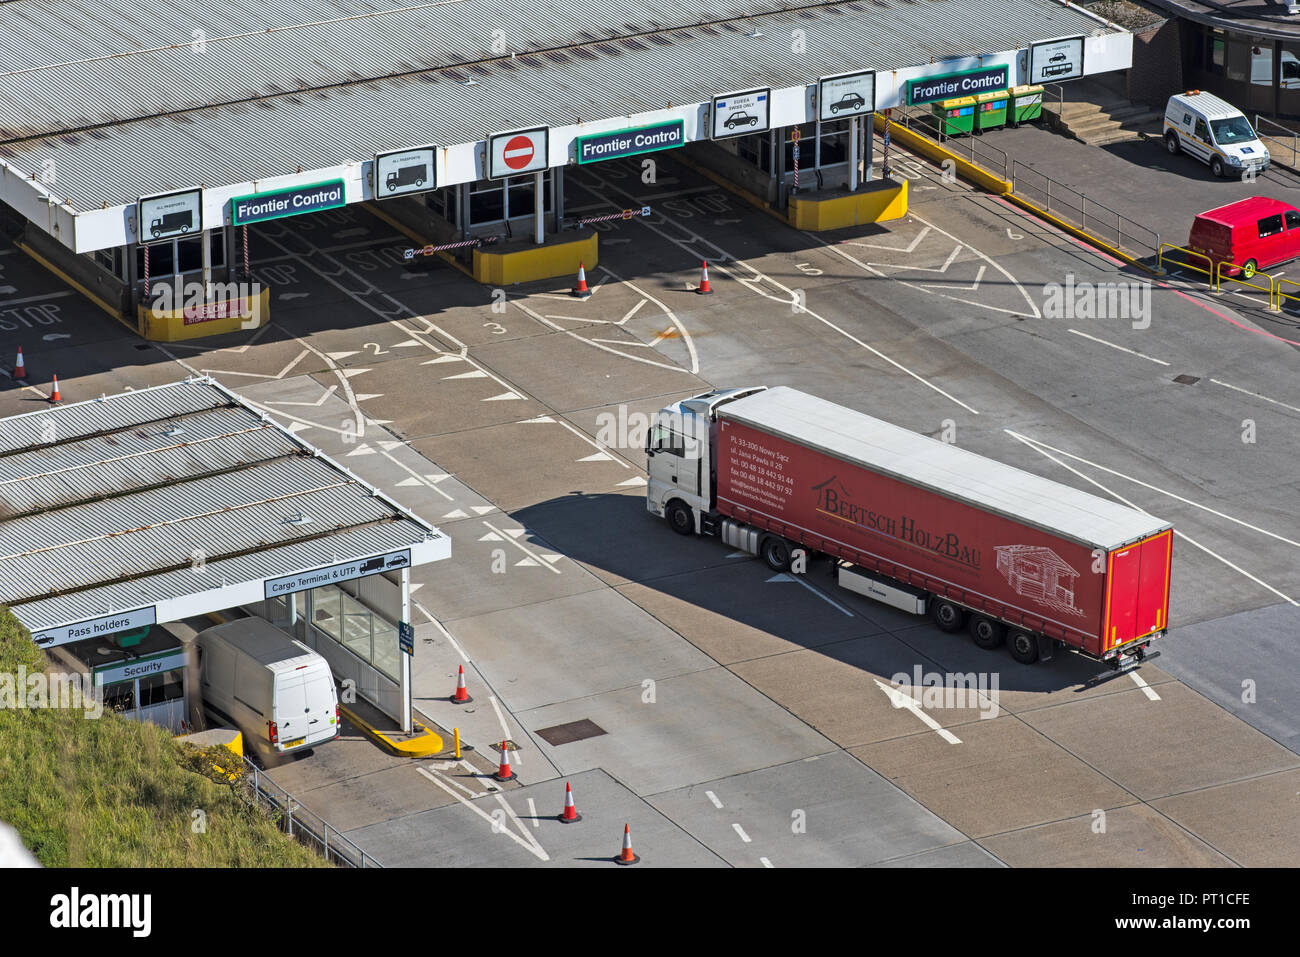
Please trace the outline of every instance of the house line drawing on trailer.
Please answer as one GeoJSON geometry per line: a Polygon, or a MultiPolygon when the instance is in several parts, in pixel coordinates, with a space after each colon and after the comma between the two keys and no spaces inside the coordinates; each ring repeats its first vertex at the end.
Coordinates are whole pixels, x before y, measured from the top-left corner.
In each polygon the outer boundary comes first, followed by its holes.
{"type": "Polygon", "coordinates": [[[1057,610],[1074,615],[1083,615],[1083,611],[1075,605],[1075,583],[1080,574],[1049,547],[1028,545],[1005,545],[995,547],[997,568],[1018,595],[1035,599],[1057,610]]]}

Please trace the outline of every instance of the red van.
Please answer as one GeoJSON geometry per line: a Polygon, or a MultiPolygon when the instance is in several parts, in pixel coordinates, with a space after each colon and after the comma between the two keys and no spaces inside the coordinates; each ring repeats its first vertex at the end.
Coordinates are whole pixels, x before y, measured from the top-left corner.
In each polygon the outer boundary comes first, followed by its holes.
{"type": "Polygon", "coordinates": [[[1282,201],[1261,197],[1252,197],[1198,214],[1192,226],[1188,243],[1190,249],[1211,259],[1215,264],[1226,263],[1223,273],[1234,276],[1240,274],[1247,278],[1253,277],[1257,271],[1300,257],[1300,210],[1282,201]]]}

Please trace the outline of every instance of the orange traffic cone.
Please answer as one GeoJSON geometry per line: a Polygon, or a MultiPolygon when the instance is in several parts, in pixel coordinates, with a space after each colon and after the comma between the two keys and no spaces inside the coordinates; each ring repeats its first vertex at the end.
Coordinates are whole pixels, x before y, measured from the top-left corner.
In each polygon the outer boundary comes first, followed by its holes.
{"type": "Polygon", "coordinates": [[[52,403],[57,403],[62,401],[57,379],[57,375],[53,375],[53,388],[49,400],[52,403]]]}
{"type": "Polygon", "coordinates": [[[15,369],[13,377],[18,380],[25,380],[26,374],[23,354],[21,346],[18,349],[15,369]]]}
{"type": "Polygon", "coordinates": [[[580,261],[578,276],[577,286],[572,292],[573,296],[579,298],[589,298],[592,294],[587,285],[583,263],[580,261]]]}
{"type": "Polygon", "coordinates": [[[622,865],[628,865],[637,863],[641,860],[633,851],[630,836],[630,826],[625,823],[625,830],[621,852],[619,856],[614,859],[616,863],[622,865]]]}
{"type": "Polygon", "coordinates": [[[566,793],[564,810],[558,819],[563,823],[572,823],[580,821],[582,817],[576,810],[571,788],[570,784],[566,781],[566,793]]]}
{"type": "Polygon", "coordinates": [[[457,686],[455,693],[449,700],[453,703],[468,703],[474,701],[468,693],[462,664],[459,668],[457,686]]]}
{"type": "Polygon", "coordinates": [[[507,749],[507,742],[503,741],[501,745],[501,754],[499,768],[494,776],[496,780],[503,782],[513,780],[516,776],[511,769],[509,761],[509,753],[507,749]]]}
{"type": "Polygon", "coordinates": [[[707,268],[707,260],[702,264],[702,278],[701,283],[697,291],[698,294],[708,295],[713,293],[710,285],[707,268]]]}

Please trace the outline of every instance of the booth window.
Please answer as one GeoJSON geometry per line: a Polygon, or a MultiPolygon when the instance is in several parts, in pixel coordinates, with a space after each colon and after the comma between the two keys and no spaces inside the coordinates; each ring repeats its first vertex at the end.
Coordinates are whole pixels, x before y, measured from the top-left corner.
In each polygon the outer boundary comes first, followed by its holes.
{"type": "Polygon", "coordinates": [[[1227,44],[1225,75],[1227,80],[1245,82],[1248,78],[1252,53],[1252,45],[1246,38],[1235,36],[1229,36],[1227,44]]]}
{"type": "MultiPolygon", "coordinates": [[[[502,222],[508,219],[531,217],[534,213],[533,198],[534,174],[530,173],[504,180],[487,180],[476,182],[470,187],[469,222],[470,227],[502,222]]],[[[547,170],[543,176],[544,210],[549,212],[551,208],[551,171],[547,170]]]]}
{"type": "Polygon", "coordinates": [[[140,705],[146,707],[182,699],[184,695],[184,689],[181,670],[174,670],[140,678],[140,705]]]}
{"type": "Polygon", "coordinates": [[[770,148],[772,133],[764,132],[741,137],[736,140],[737,155],[742,159],[766,172],[771,172],[771,153],[770,148]]]}
{"type": "MultiPolygon", "coordinates": [[[[149,272],[151,278],[161,276],[202,271],[202,239],[200,235],[149,245],[149,272]]],[[[214,269],[226,266],[224,229],[214,229],[209,232],[209,241],[211,252],[211,262],[214,269]]],[[[144,254],[145,246],[136,246],[136,257],[137,277],[142,280],[144,275],[144,254]]]]}
{"type": "Polygon", "coordinates": [[[104,706],[105,710],[134,717],[135,713],[135,682],[132,680],[104,687],[104,706]]]}

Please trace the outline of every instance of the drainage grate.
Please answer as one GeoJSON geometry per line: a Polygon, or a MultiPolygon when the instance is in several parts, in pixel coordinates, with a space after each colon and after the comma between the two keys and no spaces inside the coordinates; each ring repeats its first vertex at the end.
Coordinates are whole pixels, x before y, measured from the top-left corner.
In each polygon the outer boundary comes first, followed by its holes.
{"type": "Polygon", "coordinates": [[[1173,379],[1174,382],[1181,384],[1189,385],[1194,384],[1200,381],[1200,377],[1194,376],[1187,374],[1180,374],[1173,379]]]}
{"type": "Polygon", "coordinates": [[[577,721],[538,730],[537,734],[552,746],[557,746],[590,738],[608,733],[589,719],[582,719],[577,721]]]}

